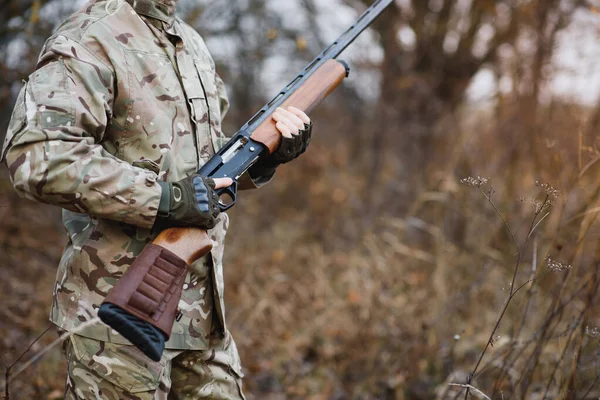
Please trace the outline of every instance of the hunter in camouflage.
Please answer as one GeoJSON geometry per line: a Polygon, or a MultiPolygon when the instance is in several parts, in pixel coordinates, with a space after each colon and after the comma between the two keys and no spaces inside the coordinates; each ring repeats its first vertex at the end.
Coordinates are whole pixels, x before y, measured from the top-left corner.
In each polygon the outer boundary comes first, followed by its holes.
{"type": "MultiPolygon", "coordinates": [[[[35,201],[57,205],[63,208],[63,222],[69,238],[58,269],[50,320],[63,330],[70,331],[90,319],[107,293],[136,257],[159,234],[153,229],[161,196],[159,181],[175,182],[195,173],[227,140],[221,129],[221,119],[229,107],[224,85],[215,71],[215,65],[201,37],[174,14],[177,0],[95,0],[67,19],[44,45],[36,69],[24,84],[17,100],[0,158],[6,159],[12,181],[19,194],[35,201]]],[[[166,398],[172,380],[178,398],[241,398],[241,369],[238,356],[225,324],[222,263],[225,234],[229,224],[227,214],[220,214],[216,226],[208,232],[215,243],[212,253],[192,264],[179,305],[184,315],[175,325],[160,363],[153,363],[115,332],[100,323],[72,335],[65,348],[69,362],[67,398],[124,398],[139,399],[166,398]]],[[[299,133],[283,115],[278,126],[285,136],[299,133]]],[[[271,176],[252,176],[255,183],[265,183],[271,176]]]]}

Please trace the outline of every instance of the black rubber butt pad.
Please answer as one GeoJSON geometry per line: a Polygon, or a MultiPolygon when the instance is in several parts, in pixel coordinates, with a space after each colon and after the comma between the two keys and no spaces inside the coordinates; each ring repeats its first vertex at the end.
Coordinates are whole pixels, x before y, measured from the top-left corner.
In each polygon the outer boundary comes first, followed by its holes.
{"type": "Polygon", "coordinates": [[[120,307],[110,303],[103,303],[99,309],[98,316],[104,323],[112,328],[128,340],[147,356],[154,361],[160,361],[164,349],[165,339],[165,335],[157,328],[124,310],[120,307]]]}

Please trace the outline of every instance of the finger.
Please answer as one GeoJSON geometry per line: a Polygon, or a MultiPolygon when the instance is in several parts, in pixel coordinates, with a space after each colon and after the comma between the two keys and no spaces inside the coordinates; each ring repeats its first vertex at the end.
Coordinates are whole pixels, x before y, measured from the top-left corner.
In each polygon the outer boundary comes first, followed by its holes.
{"type": "Polygon", "coordinates": [[[311,136],[311,129],[306,129],[302,131],[302,145],[300,151],[299,149],[299,154],[303,154],[306,150],[310,142],[311,136]]]}
{"type": "Polygon", "coordinates": [[[298,129],[291,121],[281,114],[277,112],[276,111],[273,115],[273,119],[283,124],[287,127],[290,134],[294,136],[298,134],[298,129]]]}
{"type": "Polygon", "coordinates": [[[291,112],[280,107],[277,110],[278,113],[293,122],[296,127],[300,130],[304,129],[304,122],[298,116],[291,112]]]}
{"type": "Polygon", "coordinates": [[[290,132],[294,136],[298,134],[299,128],[288,118],[283,114],[279,112],[275,112],[274,114],[273,112],[273,117],[276,121],[284,123],[288,128],[290,132]]]}
{"type": "MultiPolygon", "coordinates": [[[[213,189],[215,189],[215,183],[214,179],[208,177],[204,179],[204,181],[206,184],[208,186],[213,189]]],[[[199,184],[199,180],[202,179],[198,174],[194,179],[194,184],[195,186],[198,182],[199,184]]]]}
{"type": "Polygon", "coordinates": [[[288,126],[284,123],[280,121],[276,123],[276,127],[281,133],[284,137],[291,138],[293,137],[291,132],[288,126]]]}
{"type": "Polygon", "coordinates": [[[301,119],[304,124],[310,124],[310,120],[311,121],[307,114],[301,110],[295,107],[291,106],[289,106],[288,109],[289,111],[301,119]]]}
{"type": "Polygon", "coordinates": [[[231,178],[214,178],[215,185],[215,189],[218,189],[227,187],[231,185],[232,185],[233,181],[231,178]]]}
{"type": "Polygon", "coordinates": [[[278,112],[273,113],[273,118],[277,121],[285,124],[288,128],[291,134],[295,136],[299,133],[299,128],[288,118],[282,114],[278,112]]]}

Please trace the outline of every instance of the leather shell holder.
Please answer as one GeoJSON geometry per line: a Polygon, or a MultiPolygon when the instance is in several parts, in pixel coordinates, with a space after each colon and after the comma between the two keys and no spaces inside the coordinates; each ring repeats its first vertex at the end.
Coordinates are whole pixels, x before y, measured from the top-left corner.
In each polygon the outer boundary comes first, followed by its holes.
{"type": "Polygon", "coordinates": [[[185,261],[170,251],[154,244],[148,244],[126,272],[109,292],[102,305],[109,303],[117,306],[143,321],[148,323],[157,328],[165,335],[166,339],[170,338],[171,331],[178,312],[177,306],[182,292],[187,269],[187,265],[185,261]]]}

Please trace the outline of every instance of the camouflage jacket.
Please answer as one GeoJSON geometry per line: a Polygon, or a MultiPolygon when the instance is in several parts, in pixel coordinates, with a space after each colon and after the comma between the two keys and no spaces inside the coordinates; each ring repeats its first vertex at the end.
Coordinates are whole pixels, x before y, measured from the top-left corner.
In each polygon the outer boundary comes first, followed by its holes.
{"type": "MultiPolygon", "coordinates": [[[[152,231],[161,192],[156,180],[177,181],[197,171],[226,140],[219,125],[228,105],[223,83],[215,72],[214,63],[201,37],[189,26],[173,15],[177,0],[95,0],[64,22],[45,44],[36,67],[19,94],[1,155],[6,160],[14,187],[23,197],[62,207],[68,241],[59,265],[50,320],[65,330],[72,330],[90,318],[90,310],[97,309],[108,291],[157,232],[152,231]]],[[[209,232],[216,244],[211,254],[192,265],[179,306],[185,313],[175,325],[166,348],[205,349],[211,338],[221,338],[225,328],[222,263],[224,237],[228,226],[228,216],[222,214],[216,227],[209,232]]],[[[115,343],[128,342],[102,324],[80,331],[83,336],[115,343]]]]}

